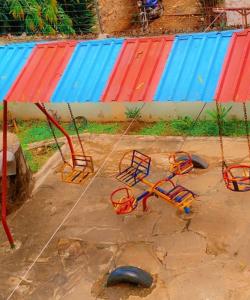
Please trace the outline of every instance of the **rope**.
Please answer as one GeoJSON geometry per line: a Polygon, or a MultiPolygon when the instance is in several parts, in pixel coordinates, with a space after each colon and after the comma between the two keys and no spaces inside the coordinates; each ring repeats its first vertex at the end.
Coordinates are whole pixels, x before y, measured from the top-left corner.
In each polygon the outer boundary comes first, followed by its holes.
{"type": "MultiPolygon", "coordinates": [[[[50,118],[47,118],[47,122],[49,126],[51,131],[57,147],[61,156],[62,159],[65,164],[67,162],[64,156],[60,146],[58,140],[56,136],[56,134],[54,130],[53,126],[50,120],[48,119],[50,118]]],[[[42,104],[41,104],[45,111],[47,111],[45,106],[43,102],[42,104]]]]}
{"type": "Polygon", "coordinates": [[[71,119],[73,123],[77,136],[82,152],[83,155],[85,155],[85,153],[82,142],[80,136],[79,131],[76,124],[75,119],[70,105],[68,102],[67,106],[68,104],[68,108],[70,113],[71,119]]]}
{"type": "Polygon", "coordinates": [[[249,131],[248,118],[246,104],[244,101],[243,106],[244,117],[246,132],[248,144],[249,156],[249,160],[250,158],[250,140],[249,131]]]}

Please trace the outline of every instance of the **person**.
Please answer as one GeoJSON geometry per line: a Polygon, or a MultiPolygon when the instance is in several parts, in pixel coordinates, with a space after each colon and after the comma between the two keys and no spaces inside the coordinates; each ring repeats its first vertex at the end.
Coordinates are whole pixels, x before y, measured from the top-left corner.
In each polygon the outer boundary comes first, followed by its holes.
{"type": "Polygon", "coordinates": [[[144,5],[146,8],[150,8],[155,9],[158,5],[158,0],[144,0],[143,3],[144,1],[144,5]]]}

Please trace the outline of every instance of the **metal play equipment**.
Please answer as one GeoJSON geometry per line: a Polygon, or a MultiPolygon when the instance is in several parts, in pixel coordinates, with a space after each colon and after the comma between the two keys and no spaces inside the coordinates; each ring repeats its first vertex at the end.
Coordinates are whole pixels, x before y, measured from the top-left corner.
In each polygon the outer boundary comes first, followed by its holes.
{"type": "MultiPolygon", "coordinates": [[[[224,182],[227,188],[232,191],[239,192],[245,192],[250,191],[250,165],[244,164],[235,164],[228,166],[225,160],[224,148],[223,139],[223,122],[221,118],[221,108],[216,101],[217,113],[217,120],[219,131],[220,143],[222,162],[222,173],[224,182]]],[[[243,103],[243,107],[244,119],[246,134],[249,153],[249,160],[250,158],[250,141],[248,121],[247,110],[246,105],[247,104],[243,103]]]]}
{"type": "Polygon", "coordinates": [[[119,165],[119,172],[116,178],[128,187],[119,188],[113,191],[111,195],[111,201],[116,213],[119,214],[126,214],[130,213],[136,209],[141,200],[143,203],[143,210],[147,211],[147,201],[150,197],[154,196],[158,197],[174,207],[181,212],[190,213],[191,209],[191,205],[194,199],[195,195],[193,192],[180,185],[176,185],[171,179],[177,175],[181,175],[189,173],[193,168],[193,164],[191,155],[185,152],[179,151],[170,155],[169,160],[170,165],[169,169],[170,175],[162,180],[153,183],[145,179],[150,173],[151,158],[148,156],[136,150],[135,150],[124,153],[119,165]],[[149,188],[137,197],[135,197],[131,187],[133,187],[140,182],[144,184],[149,188]],[[125,158],[130,154],[129,163],[124,163],[125,158]]]}
{"type": "Polygon", "coordinates": [[[63,166],[60,170],[62,182],[63,181],[67,183],[71,183],[80,184],[86,179],[88,175],[94,172],[94,169],[92,157],[85,155],[85,153],[78,129],[73,114],[73,113],[69,103],[68,107],[73,125],[78,139],[78,144],[80,145],[81,151],[79,152],[75,151],[73,144],[71,139],[67,133],[59,124],[48,112],[44,106],[46,105],[36,104],[39,109],[46,115],[49,126],[54,138],[56,144],[61,156],[63,162],[63,166]],[[68,142],[69,147],[71,154],[71,160],[67,161],[63,154],[63,153],[59,144],[54,130],[53,125],[59,129],[65,136],[68,142]]]}

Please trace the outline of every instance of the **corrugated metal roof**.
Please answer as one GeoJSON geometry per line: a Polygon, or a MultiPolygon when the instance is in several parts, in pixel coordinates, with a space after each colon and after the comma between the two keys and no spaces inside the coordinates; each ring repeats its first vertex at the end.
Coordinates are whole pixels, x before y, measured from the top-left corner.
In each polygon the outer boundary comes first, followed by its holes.
{"type": "Polygon", "coordinates": [[[76,43],[75,41],[73,42],[63,42],[49,43],[37,45],[27,63],[18,77],[7,96],[7,101],[30,102],[49,102],[51,96],[74,50],[76,43]]]}
{"type": "Polygon", "coordinates": [[[107,39],[103,40],[100,40],[81,42],[77,46],[70,62],[55,92],[52,97],[52,102],[81,102],[90,101],[94,102],[99,101],[102,93],[116,60],[123,43],[123,39],[107,39]]]}
{"type": "Polygon", "coordinates": [[[11,87],[13,83],[25,64],[29,57],[36,43],[23,43],[21,44],[12,44],[8,45],[0,46],[0,101],[4,100],[6,95],[11,87]]]}
{"type": "Polygon", "coordinates": [[[227,57],[226,58],[216,95],[216,100],[220,102],[230,102],[228,101],[243,102],[250,101],[250,30],[246,30],[244,31],[235,33],[231,42],[227,57]]]}
{"type": "Polygon", "coordinates": [[[215,91],[229,43],[233,33],[233,31],[227,31],[223,32],[216,32],[182,35],[178,35],[175,41],[156,94],[153,98],[157,101],[201,101],[208,102],[213,101],[215,95],[215,91]]]}
{"type": "Polygon", "coordinates": [[[152,101],[155,92],[163,71],[165,64],[173,43],[174,37],[170,36],[165,37],[143,38],[131,39],[127,39],[124,44],[118,60],[102,97],[102,101],[152,101]]]}

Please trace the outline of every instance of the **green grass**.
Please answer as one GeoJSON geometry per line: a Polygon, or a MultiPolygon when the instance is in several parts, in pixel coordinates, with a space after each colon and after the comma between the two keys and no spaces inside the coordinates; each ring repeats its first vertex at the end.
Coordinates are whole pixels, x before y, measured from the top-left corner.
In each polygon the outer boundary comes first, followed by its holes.
{"type": "MultiPolygon", "coordinates": [[[[149,124],[148,124],[142,129],[136,132],[132,132],[135,134],[158,136],[166,135],[165,136],[171,135],[182,136],[218,136],[218,129],[216,121],[212,120],[200,120],[194,125],[194,120],[189,117],[185,117],[167,121],[161,121],[149,124]]],[[[55,147],[51,147],[45,154],[39,155],[32,151],[27,150],[28,144],[54,138],[46,121],[18,121],[19,132],[18,136],[24,150],[24,154],[30,167],[33,172],[37,172],[50,156],[57,150],[55,147]]],[[[122,131],[123,127],[121,123],[103,123],[89,122],[86,128],[82,127],[78,128],[80,133],[85,132],[100,134],[104,133],[109,134],[116,134],[122,131]]],[[[245,136],[246,134],[244,121],[234,119],[226,121],[223,128],[223,132],[225,136],[230,136],[234,137],[241,136],[245,136]]],[[[62,125],[70,135],[76,134],[73,126],[68,123],[63,123],[62,125]]],[[[55,129],[57,137],[63,136],[59,130],[55,129]]],[[[250,127],[250,121],[249,123],[249,129],[250,127]]]]}
{"type": "Polygon", "coordinates": [[[42,154],[37,154],[35,150],[23,150],[25,158],[32,172],[35,173],[42,167],[45,163],[57,150],[57,149],[56,145],[50,145],[52,146],[48,147],[47,151],[41,155],[42,154]]]}
{"type": "Polygon", "coordinates": [[[92,122],[93,123],[89,123],[87,128],[87,132],[92,133],[100,134],[104,133],[111,134],[115,134],[119,132],[121,128],[121,125],[118,123],[106,123],[104,124],[92,122]]]}
{"type": "MultiPolygon", "coordinates": [[[[159,136],[164,135],[168,136],[172,135],[177,136],[218,136],[219,132],[218,127],[216,122],[212,120],[198,120],[194,125],[194,120],[189,117],[184,117],[186,118],[181,118],[173,120],[167,121],[160,121],[156,123],[149,125],[137,132],[137,134],[159,136]]],[[[223,136],[230,136],[234,137],[241,136],[246,136],[246,131],[244,121],[232,119],[225,122],[223,128],[223,136]]],[[[250,129],[250,122],[248,122],[249,126],[250,129]]]]}
{"type": "Polygon", "coordinates": [[[142,129],[138,132],[138,134],[143,135],[154,135],[158,136],[162,135],[166,132],[168,124],[167,123],[163,121],[159,121],[151,126],[148,126],[142,129]]]}
{"type": "MultiPolygon", "coordinates": [[[[218,127],[216,122],[212,120],[199,120],[195,125],[193,120],[187,117],[180,119],[171,121],[170,123],[173,131],[176,135],[199,136],[218,136],[219,132],[218,127]]],[[[234,120],[229,120],[224,123],[223,128],[223,136],[246,136],[246,131],[244,121],[238,120],[232,119],[234,120]]],[[[250,127],[250,123],[248,121],[249,125],[250,127]]]]}
{"type": "MultiPolygon", "coordinates": [[[[45,140],[54,138],[46,121],[18,121],[19,132],[18,136],[20,140],[23,147],[26,148],[28,144],[45,140]]],[[[104,133],[115,134],[120,130],[121,126],[119,123],[108,123],[102,124],[93,122],[89,122],[87,128],[78,128],[80,133],[81,133],[86,129],[86,132],[99,134],[104,133]]],[[[68,123],[63,123],[61,127],[65,128],[70,135],[75,135],[76,133],[73,126],[68,123]]],[[[55,127],[55,132],[57,137],[61,137],[62,133],[57,129],[55,127]]]]}
{"type": "MultiPolygon", "coordinates": [[[[58,149],[52,146],[48,151],[48,152],[42,155],[41,154],[37,154],[33,151],[27,150],[28,145],[31,143],[37,142],[45,140],[52,139],[53,136],[47,122],[43,121],[18,121],[19,132],[18,135],[22,146],[24,150],[24,154],[28,164],[30,168],[34,173],[38,171],[46,161],[46,160],[58,149]]],[[[100,134],[102,133],[115,134],[120,130],[121,126],[119,123],[107,123],[103,124],[92,122],[88,124],[87,128],[79,127],[79,132],[81,133],[85,130],[87,132],[100,134]]],[[[75,135],[76,133],[73,125],[68,123],[63,123],[61,127],[65,128],[70,135],[75,135]]],[[[57,137],[61,137],[62,133],[57,129],[55,127],[55,132],[57,137]]]]}

